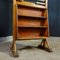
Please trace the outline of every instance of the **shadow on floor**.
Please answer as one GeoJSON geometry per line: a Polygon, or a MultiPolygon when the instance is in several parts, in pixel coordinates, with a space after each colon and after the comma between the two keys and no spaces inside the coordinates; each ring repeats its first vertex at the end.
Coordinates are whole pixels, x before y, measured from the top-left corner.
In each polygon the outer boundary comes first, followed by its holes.
{"type": "MultiPolygon", "coordinates": [[[[10,50],[12,43],[13,42],[8,42],[0,44],[0,52],[2,52],[11,56],[13,56],[11,54],[11,50],[10,50]]],[[[18,51],[30,49],[36,48],[36,46],[31,46],[20,44],[16,43],[17,47],[17,49],[18,51]]]]}

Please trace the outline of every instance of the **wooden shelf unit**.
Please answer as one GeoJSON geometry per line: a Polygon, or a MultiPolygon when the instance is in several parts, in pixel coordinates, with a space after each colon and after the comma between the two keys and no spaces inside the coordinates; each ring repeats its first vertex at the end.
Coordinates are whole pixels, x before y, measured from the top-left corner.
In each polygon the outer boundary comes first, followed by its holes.
{"type": "MultiPolygon", "coordinates": [[[[43,34],[40,35],[40,32],[47,34],[45,35],[47,36],[43,35],[43,37],[49,37],[48,36],[48,26],[47,15],[45,15],[46,11],[47,8],[45,7],[41,8],[40,6],[40,8],[35,5],[31,6],[33,5],[23,5],[22,3],[18,3],[17,1],[17,18],[18,16],[17,21],[17,39],[20,39],[22,36],[22,38],[26,37],[27,40],[28,36],[31,36],[28,38],[32,38],[34,35],[34,39],[36,36],[39,37],[43,34]],[[20,30],[20,28],[21,28],[21,29],[20,30]],[[39,29],[38,30],[38,28],[39,28],[39,29]],[[35,32],[35,30],[36,30],[36,31],[35,32]]],[[[38,4],[38,6],[39,6],[39,5],[38,4]]]]}
{"type": "MultiPolygon", "coordinates": [[[[42,38],[44,41],[44,38],[46,43],[46,38],[49,36],[49,29],[48,20],[48,16],[47,3],[45,6],[37,5],[33,3],[25,2],[26,1],[22,2],[21,2],[14,0],[13,1],[13,43],[11,49],[13,51],[13,55],[16,56],[17,56],[16,53],[16,45],[15,41],[20,40],[25,40],[30,39],[28,40],[33,39],[38,39],[42,38]]],[[[48,0],[46,0],[45,4],[47,1],[48,0]]],[[[48,43],[45,44],[49,45],[48,44],[48,43]]],[[[44,44],[43,44],[44,46],[46,45],[44,44]]]]}

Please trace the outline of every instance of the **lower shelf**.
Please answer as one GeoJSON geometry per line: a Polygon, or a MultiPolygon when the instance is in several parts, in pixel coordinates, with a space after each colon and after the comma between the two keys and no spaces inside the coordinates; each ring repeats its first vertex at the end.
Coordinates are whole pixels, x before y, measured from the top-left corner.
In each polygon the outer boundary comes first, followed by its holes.
{"type": "Polygon", "coordinates": [[[20,38],[16,38],[19,40],[27,40],[38,39],[45,39],[49,37],[45,37],[41,36],[42,37],[32,37],[20,38]]]}
{"type": "Polygon", "coordinates": [[[43,37],[48,37],[48,29],[43,28],[43,29],[30,28],[25,29],[27,28],[18,28],[17,33],[17,38],[20,39],[37,39],[43,37]]]}

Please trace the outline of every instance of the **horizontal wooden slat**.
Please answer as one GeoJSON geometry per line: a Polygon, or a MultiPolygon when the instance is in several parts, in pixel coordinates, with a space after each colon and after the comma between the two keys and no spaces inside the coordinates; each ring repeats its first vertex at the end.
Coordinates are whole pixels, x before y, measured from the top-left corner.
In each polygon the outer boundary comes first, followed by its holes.
{"type": "Polygon", "coordinates": [[[21,27],[24,28],[22,27],[29,28],[49,28],[46,26],[26,26],[28,25],[24,26],[20,25],[17,27],[21,27]]]}
{"type": "Polygon", "coordinates": [[[39,37],[33,37],[21,38],[17,38],[17,40],[28,40],[39,39],[45,39],[49,37],[45,37],[41,36],[39,37]]]}
{"type": "Polygon", "coordinates": [[[26,15],[28,16],[24,15],[18,15],[18,19],[19,17],[26,18],[24,17],[29,18],[35,18],[39,19],[44,20],[47,18],[43,16],[30,16],[26,15]]]}

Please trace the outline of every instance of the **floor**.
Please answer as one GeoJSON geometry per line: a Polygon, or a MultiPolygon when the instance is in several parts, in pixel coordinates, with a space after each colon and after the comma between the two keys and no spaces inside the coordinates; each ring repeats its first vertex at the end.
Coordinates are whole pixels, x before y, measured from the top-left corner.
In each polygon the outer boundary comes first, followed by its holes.
{"type": "Polygon", "coordinates": [[[0,44],[0,60],[60,60],[60,38],[59,37],[55,38],[57,37],[51,37],[47,39],[49,44],[53,51],[52,53],[49,53],[43,50],[35,48],[27,49],[25,49],[21,50],[23,48],[26,46],[30,45],[31,46],[38,46],[36,45],[40,44],[41,40],[32,40],[28,41],[30,40],[24,41],[20,41],[16,42],[17,46],[17,50],[18,48],[19,52],[18,50],[19,56],[18,58],[14,58],[11,53],[10,49],[12,42],[10,41],[3,43],[0,44]],[[20,50],[19,50],[19,49],[20,49],[20,50]]]}

